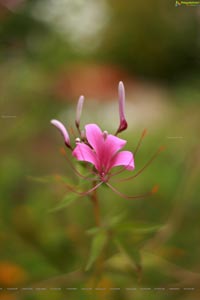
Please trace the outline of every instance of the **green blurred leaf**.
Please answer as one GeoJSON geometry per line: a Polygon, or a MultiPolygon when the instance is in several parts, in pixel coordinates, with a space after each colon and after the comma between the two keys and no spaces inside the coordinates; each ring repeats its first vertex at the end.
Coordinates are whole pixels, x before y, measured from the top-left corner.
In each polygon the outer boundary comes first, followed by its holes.
{"type": "Polygon", "coordinates": [[[157,225],[129,222],[130,223],[120,224],[120,226],[116,226],[115,230],[116,236],[115,243],[120,251],[121,252],[125,254],[134,264],[135,265],[138,272],[141,271],[141,260],[140,249],[144,242],[152,237],[157,230],[162,226],[158,225],[157,225]]]}
{"type": "Polygon", "coordinates": [[[139,271],[141,268],[141,257],[140,252],[138,248],[131,245],[130,241],[122,237],[120,237],[118,236],[115,240],[115,242],[119,250],[127,256],[129,257],[139,271]]]}
{"type": "Polygon", "coordinates": [[[110,227],[114,227],[114,228],[118,226],[120,226],[120,222],[121,222],[125,219],[127,218],[127,213],[123,212],[115,216],[111,216],[108,220],[107,223],[109,228],[110,227]]]}
{"type": "Polygon", "coordinates": [[[116,232],[130,232],[136,234],[146,234],[153,233],[160,229],[163,225],[158,225],[146,224],[140,223],[128,222],[129,223],[117,224],[118,225],[114,228],[118,231],[116,232]]]}
{"type": "Polygon", "coordinates": [[[79,196],[73,193],[70,193],[66,195],[61,202],[62,203],[60,203],[55,207],[49,210],[48,212],[51,213],[57,211],[66,207],[73,203],[76,199],[77,200],[78,197],[79,196]]]}
{"type": "Polygon", "coordinates": [[[35,182],[42,183],[56,182],[60,182],[65,183],[65,182],[71,185],[73,185],[72,180],[71,178],[64,176],[56,174],[55,175],[39,176],[41,177],[33,176],[27,176],[27,179],[35,182]]]}
{"type": "Polygon", "coordinates": [[[105,231],[101,231],[95,235],[92,241],[91,247],[90,254],[85,270],[87,271],[91,268],[93,264],[97,259],[99,256],[105,245],[107,240],[107,236],[105,231]]]}
{"type": "Polygon", "coordinates": [[[94,235],[101,231],[102,231],[102,227],[94,227],[92,228],[87,230],[86,233],[89,235],[94,235]]]}
{"type": "Polygon", "coordinates": [[[31,176],[27,176],[27,179],[35,182],[42,183],[48,183],[54,181],[55,181],[55,180],[54,176],[45,176],[39,177],[31,176]]]}
{"type": "Polygon", "coordinates": [[[88,172],[87,165],[84,163],[80,161],[74,161],[74,166],[76,170],[84,176],[90,175],[92,173],[88,172]]]}

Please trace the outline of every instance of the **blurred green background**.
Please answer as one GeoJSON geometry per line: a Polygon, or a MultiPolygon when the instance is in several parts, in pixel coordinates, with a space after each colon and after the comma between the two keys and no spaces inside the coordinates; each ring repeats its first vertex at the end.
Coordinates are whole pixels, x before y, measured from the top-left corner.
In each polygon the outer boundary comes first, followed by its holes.
{"type": "Polygon", "coordinates": [[[0,0],[0,96],[1,124],[0,147],[1,161],[0,184],[0,281],[0,299],[61,299],[65,296],[69,299],[166,299],[171,298],[189,300],[199,298],[200,266],[199,256],[200,250],[199,220],[200,200],[199,180],[200,152],[199,140],[200,60],[200,7],[175,7],[175,1],[157,0],[142,1],[84,0],[0,0]],[[80,180],[74,176],[67,162],[60,152],[63,142],[59,134],[50,124],[52,117],[63,121],[69,128],[74,125],[76,102],[81,93],[86,97],[81,127],[86,123],[98,123],[104,131],[115,132],[118,126],[117,84],[121,79],[125,85],[127,98],[126,109],[129,128],[120,137],[127,139],[127,149],[134,152],[142,130],[147,127],[148,134],[135,158],[136,171],[140,169],[163,144],[167,148],[143,173],[132,181],[113,183],[123,192],[130,195],[144,194],[156,184],[160,185],[158,193],[149,198],[134,201],[122,199],[110,190],[102,187],[99,192],[102,226],[114,235],[118,235],[122,247],[113,243],[112,237],[104,250],[104,260],[99,271],[93,266],[88,272],[83,271],[89,256],[93,235],[87,231],[95,226],[92,205],[88,197],[79,198],[68,206],[50,213],[49,210],[59,205],[69,197],[69,192],[57,178],[61,176],[77,185],[80,180]],[[18,291],[7,292],[7,288],[18,287],[18,291]],[[21,290],[27,287],[33,287],[33,291],[21,290]],[[66,290],[76,286],[76,291],[66,290]],[[83,290],[94,286],[92,291],[83,290]],[[52,288],[62,288],[59,292],[52,288]]]}

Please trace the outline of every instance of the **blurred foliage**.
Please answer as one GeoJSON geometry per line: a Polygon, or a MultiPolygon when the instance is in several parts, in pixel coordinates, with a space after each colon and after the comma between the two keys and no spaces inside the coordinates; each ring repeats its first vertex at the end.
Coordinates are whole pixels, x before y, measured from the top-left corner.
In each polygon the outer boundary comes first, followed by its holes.
{"type": "MultiPolygon", "coordinates": [[[[199,19],[198,10],[194,8],[182,7],[177,8],[173,2],[156,0],[151,0],[144,4],[142,1],[117,1],[107,0],[106,3],[109,8],[107,12],[109,20],[102,33],[95,37],[98,42],[92,53],[81,52],[81,48],[77,47],[70,43],[70,39],[55,30],[54,26],[41,20],[43,18],[35,18],[32,12],[38,4],[45,3],[45,0],[31,1],[33,0],[26,0],[21,8],[14,13],[7,11],[1,21],[1,26],[0,30],[1,42],[0,57],[3,61],[13,55],[20,54],[26,57],[46,68],[57,69],[65,64],[85,59],[89,61],[93,60],[105,63],[118,65],[132,73],[149,78],[166,79],[171,81],[180,79],[185,77],[185,72],[198,72],[199,68],[199,51],[200,47],[199,40],[199,19]]],[[[76,5],[71,7],[70,1],[65,0],[62,5],[66,5],[66,10],[75,9],[76,5]]],[[[87,43],[88,40],[79,39],[81,44],[87,43]]],[[[51,13],[51,1],[48,8],[48,13],[51,13]]],[[[80,24],[85,21],[80,19],[80,24]]]]}
{"type": "Polygon", "coordinates": [[[64,39],[47,25],[43,22],[36,19],[32,16],[32,11],[38,1],[26,0],[23,4],[16,12],[11,11],[2,6],[0,9],[6,10],[1,20],[0,35],[1,39],[0,56],[1,61],[9,60],[15,57],[21,58],[40,66],[41,68],[53,71],[53,69],[58,69],[62,64],[72,60],[74,57],[78,58],[71,48],[67,40],[64,39]]]}
{"type": "Polygon", "coordinates": [[[155,77],[161,79],[177,80],[177,76],[184,77],[185,72],[199,70],[199,17],[197,9],[178,9],[174,6],[173,1],[167,1],[151,0],[146,3],[138,0],[134,2],[130,0],[122,1],[118,1],[108,0],[112,11],[110,23],[105,33],[102,45],[98,55],[109,62],[118,64],[127,69],[133,74],[139,74],[146,77],[155,77]]]}

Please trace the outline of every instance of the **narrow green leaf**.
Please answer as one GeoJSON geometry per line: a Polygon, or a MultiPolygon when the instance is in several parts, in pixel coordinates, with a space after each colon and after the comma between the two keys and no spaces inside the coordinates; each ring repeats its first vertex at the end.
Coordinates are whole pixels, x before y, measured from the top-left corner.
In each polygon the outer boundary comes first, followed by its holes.
{"type": "Polygon", "coordinates": [[[126,215],[128,215],[124,212],[121,213],[115,216],[111,216],[108,220],[107,222],[109,227],[113,227],[120,226],[120,224],[119,223],[123,221],[125,218],[126,220],[126,215]]]}
{"type": "Polygon", "coordinates": [[[59,182],[59,181],[61,182],[65,182],[71,185],[73,185],[71,178],[62,176],[63,175],[54,174],[56,175],[48,175],[39,177],[35,176],[27,176],[27,179],[35,182],[42,183],[59,182]]]}
{"type": "Polygon", "coordinates": [[[101,231],[95,235],[92,241],[91,247],[90,254],[85,270],[88,271],[92,266],[99,256],[104,247],[106,243],[107,237],[106,232],[103,232],[101,231]]]}
{"type": "Polygon", "coordinates": [[[146,227],[142,228],[137,228],[133,229],[134,232],[140,234],[144,234],[153,233],[160,229],[161,227],[161,225],[157,225],[153,226],[148,226],[145,228],[146,227]]]}
{"type": "MultiPolygon", "coordinates": [[[[123,227],[123,223],[122,226],[117,228],[117,230],[115,227],[115,233],[117,237],[120,241],[123,246],[127,249],[134,249],[139,249],[143,246],[146,241],[152,238],[155,234],[161,227],[162,226],[150,226],[146,224],[145,225],[140,224],[138,228],[137,225],[132,224],[129,224],[128,228],[127,226],[123,227]]],[[[133,251],[132,255],[136,254],[133,251]]]]}
{"type": "Polygon", "coordinates": [[[52,177],[54,176],[45,176],[39,177],[31,176],[27,176],[27,179],[35,182],[42,183],[48,183],[53,181],[54,179],[54,181],[56,180],[52,177]]]}
{"type": "Polygon", "coordinates": [[[94,227],[89,229],[85,232],[89,235],[94,235],[98,233],[100,231],[102,231],[102,228],[98,227],[94,227]]]}
{"type": "Polygon", "coordinates": [[[120,251],[124,253],[124,254],[128,256],[135,265],[138,268],[136,269],[141,269],[141,257],[139,249],[133,246],[129,241],[119,237],[118,236],[115,240],[115,242],[120,251]]]}
{"type": "Polygon", "coordinates": [[[150,224],[134,223],[125,223],[123,224],[119,224],[116,228],[118,232],[130,232],[136,234],[144,234],[153,233],[160,229],[163,225],[154,225],[150,224]]]}
{"type": "Polygon", "coordinates": [[[70,193],[69,192],[57,206],[53,208],[48,211],[50,213],[57,211],[66,207],[73,203],[78,198],[76,194],[70,193]]]}

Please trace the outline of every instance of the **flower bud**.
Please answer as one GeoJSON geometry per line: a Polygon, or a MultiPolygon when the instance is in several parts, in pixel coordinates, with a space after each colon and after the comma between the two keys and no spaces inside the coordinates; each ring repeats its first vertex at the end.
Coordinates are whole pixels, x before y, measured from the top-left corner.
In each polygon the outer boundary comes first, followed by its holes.
{"type": "Polygon", "coordinates": [[[116,135],[121,132],[125,130],[128,126],[128,124],[125,118],[125,92],[124,85],[122,81],[120,81],[119,84],[118,88],[119,102],[119,111],[120,123],[118,129],[116,133],[116,135]]]}
{"type": "Polygon", "coordinates": [[[79,129],[80,124],[80,120],[82,112],[83,105],[84,101],[84,96],[80,96],[77,104],[76,117],[75,123],[77,128],[79,129]]]}
{"type": "Polygon", "coordinates": [[[51,124],[55,126],[58,130],[59,129],[64,139],[65,143],[68,148],[71,148],[70,140],[69,135],[66,128],[65,127],[60,121],[53,119],[52,121],[51,119],[51,124]]]}

